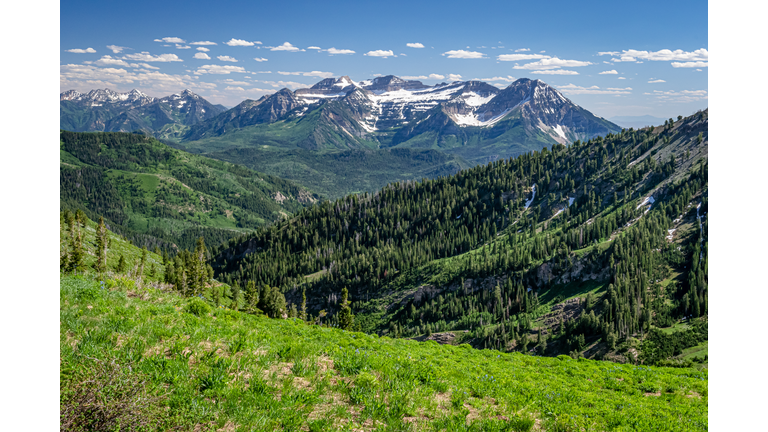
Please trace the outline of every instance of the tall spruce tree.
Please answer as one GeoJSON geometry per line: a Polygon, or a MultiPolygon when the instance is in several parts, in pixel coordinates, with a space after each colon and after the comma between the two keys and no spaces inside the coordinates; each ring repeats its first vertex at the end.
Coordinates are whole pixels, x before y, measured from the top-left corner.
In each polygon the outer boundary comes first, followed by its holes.
{"type": "Polygon", "coordinates": [[[338,320],[340,328],[346,330],[350,330],[354,322],[354,316],[349,305],[348,296],[348,291],[345,286],[342,290],[342,302],[338,320]]]}

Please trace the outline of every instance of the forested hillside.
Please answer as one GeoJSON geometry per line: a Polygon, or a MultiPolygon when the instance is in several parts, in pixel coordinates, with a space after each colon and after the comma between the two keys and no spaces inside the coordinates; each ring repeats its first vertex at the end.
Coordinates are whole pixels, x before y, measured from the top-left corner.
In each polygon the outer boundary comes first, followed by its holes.
{"type": "MultiPolygon", "coordinates": [[[[227,248],[215,251],[214,272],[225,281],[277,286],[296,305],[305,291],[311,312],[334,324],[341,290],[347,286],[362,330],[391,336],[428,337],[434,332],[461,331],[457,337],[478,347],[595,356],[613,356],[622,361],[634,360],[640,348],[638,338],[655,328],[668,327],[684,319],[695,319],[690,339],[674,350],[673,354],[706,340],[707,286],[707,110],[654,128],[630,130],[493,163],[432,180],[395,183],[374,194],[354,195],[305,209],[293,217],[230,242],[227,248]]],[[[648,338],[645,353],[653,352],[653,340],[648,338]]],[[[656,356],[648,361],[660,361],[670,356],[656,356]]]]}
{"type": "Polygon", "coordinates": [[[119,133],[79,133],[60,131],[60,205],[62,209],[82,209],[92,220],[103,216],[112,230],[126,236],[137,244],[153,248],[157,246],[167,250],[192,249],[198,237],[204,235],[210,244],[217,244],[239,233],[246,232],[280,219],[316,201],[317,196],[291,182],[256,172],[242,166],[180,151],[141,134],[119,133]]]}

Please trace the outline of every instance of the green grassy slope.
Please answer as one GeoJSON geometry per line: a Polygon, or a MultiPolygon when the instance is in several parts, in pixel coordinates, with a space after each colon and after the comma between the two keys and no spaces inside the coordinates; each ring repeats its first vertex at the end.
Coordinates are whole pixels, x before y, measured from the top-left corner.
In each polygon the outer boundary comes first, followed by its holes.
{"type": "Polygon", "coordinates": [[[147,430],[298,430],[321,431],[347,430],[412,431],[440,430],[453,431],[608,430],[705,431],[708,425],[708,374],[690,369],[653,368],[594,361],[538,357],[386,338],[305,324],[299,321],[263,318],[223,309],[190,308],[190,302],[169,291],[122,286],[107,279],[103,289],[97,280],[81,277],[63,276],[60,287],[61,395],[62,423],[71,426],[81,413],[91,420],[114,416],[124,427],[144,424],[147,430]],[[97,410],[94,399],[102,402],[97,410]]]}
{"type": "Polygon", "coordinates": [[[242,166],[180,151],[145,136],[125,133],[75,133],[62,131],[60,149],[60,199],[62,208],[82,208],[92,220],[102,215],[109,221],[111,228],[131,237],[135,242],[151,246],[191,248],[199,235],[205,234],[212,246],[240,232],[246,232],[295,212],[316,199],[310,192],[292,183],[269,175],[255,172],[242,166]]]}

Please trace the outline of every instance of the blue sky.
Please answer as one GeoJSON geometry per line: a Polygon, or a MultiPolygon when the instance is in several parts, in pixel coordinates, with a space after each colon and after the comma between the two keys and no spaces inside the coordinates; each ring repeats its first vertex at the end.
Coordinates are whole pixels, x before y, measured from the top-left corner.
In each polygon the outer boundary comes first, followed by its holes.
{"type": "Polygon", "coordinates": [[[576,103],[603,117],[645,115],[664,117],[686,115],[708,106],[708,14],[706,2],[559,2],[361,2],[227,2],[224,6],[210,2],[160,2],[134,1],[129,3],[80,1],[60,3],[60,90],[104,88],[125,91],[136,88],[152,96],[164,96],[188,88],[215,103],[233,106],[245,99],[255,99],[285,87],[292,89],[309,86],[326,77],[348,75],[356,81],[389,74],[417,79],[431,85],[444,81],[478,79],[503,87],[519,77],[538,78],[560,90],[576,103]]]}

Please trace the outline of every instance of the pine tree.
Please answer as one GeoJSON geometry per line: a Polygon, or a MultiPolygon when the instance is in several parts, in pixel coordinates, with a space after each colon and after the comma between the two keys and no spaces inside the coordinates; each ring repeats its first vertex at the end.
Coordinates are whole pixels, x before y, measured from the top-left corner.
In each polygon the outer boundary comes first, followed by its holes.
{"type": "Polygon", "coordinates": [[[107,267],[107,254],[108,242],[109,242],[107,230],[102,216],[100,217],[96,232],[97,260],[95,264],[95,268],[99,273],[103,273],[107,267]]]}
{"type": "Polygon", "coordinates": [[[348,296],[348,291],[345,286],[342,290],[342,300],[341,309],[339,313],[339,328],[346,330],[350,330],[354,322],[354,316],[349,305],[348,296]]]}
{"type": "Polygon", "coordinates": [[[148,250],[147,252],[146,246],[142,248],[142,253],[140,261],[138,268],[138,283],[141,284],[144,273],[144,269],[146,262],[147,254],[148,250]]]}

